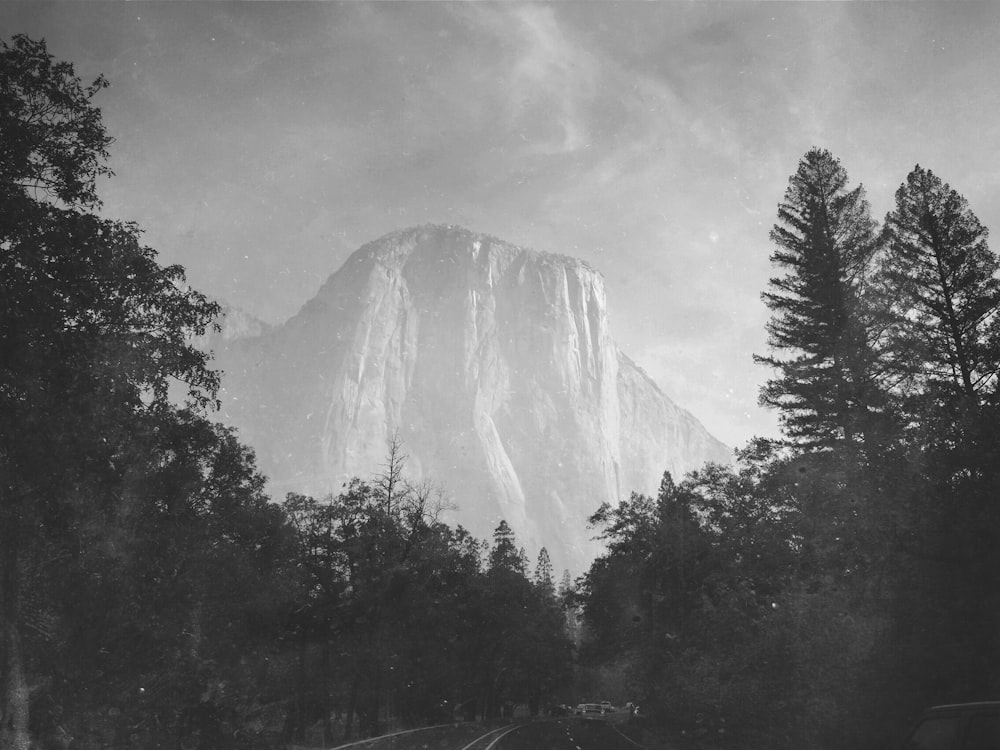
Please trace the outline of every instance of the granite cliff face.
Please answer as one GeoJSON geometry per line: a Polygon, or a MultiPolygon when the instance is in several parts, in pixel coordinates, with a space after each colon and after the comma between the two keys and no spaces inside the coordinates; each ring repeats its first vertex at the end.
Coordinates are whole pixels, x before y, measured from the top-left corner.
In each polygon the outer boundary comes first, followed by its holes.
{"type": "Polygon", "coordinates": [[[223,369],[223,415],[255,449],[277,497],[288,491],[334,493],[352,476],[369,477],[384,465],[388,440],[398,433],[409,456],[407,474],[439,482],[457,507],[453,518],[479,537],[488,537],[502,517],[507,520],[531,555],[546,545],[556,565],[581,573],[599,550],[585,519],[604,501],[616,502],[633,491],[655,492],[664,469],[679,475],[709,460],[729,462],[729,450],[709,435],[695,418],[669,401],[640,369],[621,354],[609,336],[603,277],[580,260],[530,251],[455,227],[428,226],[393,233],[357,250],[293,319],[272,329],[214,342],[219,366],[223,369]]]}

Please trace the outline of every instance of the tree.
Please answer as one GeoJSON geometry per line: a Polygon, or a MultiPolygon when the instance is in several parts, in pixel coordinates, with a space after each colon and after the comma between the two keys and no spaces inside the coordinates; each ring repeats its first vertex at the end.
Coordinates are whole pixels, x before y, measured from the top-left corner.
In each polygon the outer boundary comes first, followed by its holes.
{"type": "Polygon", "coordinates": [[[542,547],[539,553],[534,572],[534,582],[543,596],[547,599],[552,599],[555,595],[555,585],[553,579],[553,570],[549,554],[546,548],[542,547]]]}
{"type": "Polygon", "coordinates": [[[762,405],[778,409],[786,437],[803,447],[812,448],[863,441],[870,429],[872,413],[880,408],[877,360],[874,353],[875,321],[866,308],[871,256],[875,248],[875,230],[862,187],[847,189],[847,172],[828,151],[814,148],[805,154],[790,182],[770,236],[776,248],[770,260],[787,273],[770,280],[770,290],[761,295],[773,314],[767,325],[770,346],[786,356],[755,356],[755,361],[778,369],[778,376],[768,381],[759,395],[762,405]]]}
{"type": "Polygon", "coordinates": [[[56,568],[42,568],[32,577],[31,606],[44,605],[51,632],[43,634],[31,625],[26,632],[32,670],[41,686],[32,699],[32,730],[38,740],[59,735],[60,726],[86,746],[88,736],[98,746],[122,744],[122,736],[134,736],[129,744],[139,748],[172,745],[205,748],[232,747],[235,733],[252,725],[251,715],[269,700],[275,678],[271,657],[299,591],[292,565],[292,536],[281,508],[268,501],[251,451],[237,441],[233,433],[186,409],[148,419],[133,431],[128,451],[120,457],[126,474],[116,488],[120,499],[76,534],[78,548],[56,568]]]}
{"type": "Polygon", "coordinates": [[[72,206],[94,207],[99,203],[94,178],[112,173],[104,162],[108,156],[107,148],[113,140],[105,131],[99,109],[90,102],[108,83],[102,76],[86,87],[77,78],[70,63],[55,61],[47,51],[44,41],[35,41],[23,35],[14,35],[11,45],[0,41],[0,190],[5,201],[15,197],[52,197],[72,206]]]}
{"type": "Polygon", "coordinates": [[[361,735],[376,735],[387,710],[417,723],[441,714],[443,705],[457,698],[452,691],[465,682],[466,643],[471,640],[470,613],[458,611],[462,597],[475,601],[479,572],[479,547],[462,529],[452,530],[437,519],[443,505],[429,485],[412,485],[404,476],[405,458],[399,440],[392,440],[384,470],[369,482],[353,479],[341,494],[322,502],[291,493],[284,504],[300,536],[302,566],[309,592],[298,612],[296,634],[299,648],[294,703],[289,715],[286,740],[303,739],[306,725],[323,717],[328,741],[333,741],[328,719],[335,704],[346,707],[345,737],[353,733],[356,714],[361,735]]]}
{"type": "Polygon", "coordinates": [[[489,570],[491,574],[508,573],[514,573],[522,577],[526,576],[527,564],[524,553],[516,544],[516,537],[505,520],[501,520],[493,534],[493,546],[490,551],[489,558],[489,570]]]}
{"type": "Polygon", "coordinates": [[[584,667],[599,670],[616,686],[615,692],[627,691],[630,698],[637,699],[647,710],[666,702],[673,646],[682,635],[682,630],[691,614],[698,584],[691,565],[696,545],[696,531],[683,500],[678,505],[677,488],[669,474],[665,474],[657,497],[635,494],[615,508],[605,503],[588,520],[606,543],[608,551],[597,559],[583,578],[580,596],[583,606],[584,629],[581,648],[581,661],[584,667]]]}
{"type": "Polygon", "coordinates": [[[584,578],[583,597],[586,628],[581,656],[583,663],[630,692],[652,719],[701,736],[733,737],[746,746],[856,746],[861,731],[850,725],[846,701],[858,693],[859,676],[870,654],[873,629],[844,584],[844,554],[832,528],[817,534],[812,526],[826,523],[814,511],[824,480],[797,471],[831,452],[812,453],[789,460],[762,441],[757,441],[739,455],[739,469],[710,464],[676,484],[666,475],[656,498],[634,495],[616,508],[605,506],[590,518],[608,544],[608,552],[596,560],[584,578]],[[857,733],[847,743],[831,741],[835,731],[857,733]]]}
{"type": "MultiPolygon", "coordinates": [[[[494,532],[486,575],[485,661],[482,667],[485,716],[494,718],[504,705],[526,703],[533,715],[538,713],[543,702],[568,678],[571,649],[561,610],[552,596],[530,580],[524,552],[517,545],[515,536],[506,521],[501,520],[494,532]]],[[[551,563],[545,573],[546,551],[543,557],[540,553],[540,567],[547,579],[551,592],[551,563]]]]}
{"type": "Polygon", "coordinates": [[[909,450],[918,458],[918,473],[906,498],[907,552],[900,574],[918,585],[899,586],[894,605],[894,641],[899,663],[912,670],[907,657],[914,653],[929,653],[916,683],[935,681],[936,689],[954,695],[984,693],[992,689],[998,649],[994,635],[998,626],[999,514],[995,493],[1000,481],[1000,434],[997,429],[997,392],[1000,363],[1000,283],[995,276],[1000,265],[987,243],[988,234],[963,197],[929,170],[917,165],[896,192],[896,206],[886,219],[885,255],[881,270],[885,286],[893,298],[891,336],[887,341],[907,421],[909,450]]]}
{"type": "Polygon", "coordinates": [[[0,149],[0,460],[0,672],[0,749],[28,747],[30,686],[25,671],[23,594],[30,581],[25,577],[49,556],[61,559],[80,529],[115,497],[114,486],[123,476],[122,460],[137,422],[170,412],[168,389],[173,381],[185,382],[193,406],[203,407],[213,400],[219,380],[207,364],[207,356],[190,345],[190,336],[203,334],[219,308],[185,286],[182,268],[158,266],[154,251],[140,244],[136,226],[101,219],[82,210],[97,205],[95,179],[109,171],[102,165],[108,143],[98,110],[89,103],[104,82],[82,87],[68,64],[53,62],[42,43],[15,36],[13,44],[0,47],[0,149]]]}
{"type": "Polygon", "coordinates": [[[577,588],[571,577],[570,572],[566,569],[561,577],[557,592],[558,601],[563,611],[563,619],[565,632],[570,641],[575,647],[579,645],[581,633],[580,624],[580,610],[577,588]]]}
{"type": "Polygon", "coordinates": [[[1000,357],[996,335],[1000,305],[1000,282],[996,277],[999,262],[987,246],[987,231],[968,207],[968,201],[933,173],[917,165],[896,192],[896,208],[886,218],[887,249],[882,271],[895,298],[892,341],[903,389],[909,392],[933,390],[961,395],[969,404],[977,404],[982,393],[996,388],[1000,357]]]}

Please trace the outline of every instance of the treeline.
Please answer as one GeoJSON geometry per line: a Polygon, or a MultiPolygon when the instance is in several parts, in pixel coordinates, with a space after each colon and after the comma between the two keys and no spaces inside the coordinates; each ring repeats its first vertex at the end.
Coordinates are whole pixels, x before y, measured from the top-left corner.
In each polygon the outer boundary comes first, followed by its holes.
{"type": "Polygon", "coordinates": [[[494,532],[491,546],[477,541],[460,527],[454,529],[436,519],[440,509],[426,487],[414,488],[401,480],[399,447],[393,446],[385,473],[371,484],[354,480],[338,498],[325,502],[290,494],[284,507],[300,541],[297,565],[304,586],[284,635],[295,641],[294,681],[275,693],[274,701],[290,695],[286,734],[301,738],[306,726],[322,721],[324,741],[355,734],[351,725],[356,716],[361,737],[384,733],[386,718],[393,717],[406,726],[501,717],[520,704],[537,716],[570,678],[571,648],[544,547],[532,575],[509,527],[503,520],[494,532]],[[340,717],[341,731],[332,725],[340,717]]]}
{"type": "Polygon", "coordinates": [[[761,390],[761,403],[779,411],[783,440],[755,440],[741,452],[735,468],[709,466],[676,484],[667,475],[656,498],[636,495],[618,508],[602,507],[590,520],[610,546],[585,577],[582,590],[587,626],[586,659],[641,704],[649,722],[671,727],[706,744],[731,747],[891,748],[919,709],[929,704],[1000,697],[1000,336],[998,265],[983,228],[964,198],[931,171],[917,165],[895,194],[895,206],[880,226],[873,220],[861,186],[851,188],[844,168],[827,150],[812,149],[792,176],[771,235],[775,273],[762,297],[772,313],[767,327],[771,352],[756,359],[774,373],[761,390]]]}
{"type": "Polygon", "coordinates": [[[319,500],[292,494],[283,505],[270,502],[250,450],[208,418],[220,383],[206,355],[190,344],[211,326],[219,308],[186,285],[181,267],[161,267],[134,225],[101,217],[94,181],[110,174],[105,162],[110,142],[93,99],[106,84],[102,78],[85,87],[68,63],[53,60],[44,43],[19,35],[0,45],[0,750],[39,748],[193,748],[262,747],[304,740],[311,726],[324,744],[379,732],[391,718],[411,725],[497,715],[513,702],[538,708],[568,674],[570,649],[546,554],[532,576],[508,526],[501,524],[489,545],[441,522],[432,492],[405,484],[399,447],[393,446],[384,475],[350,483],[339,496],[319,500]]]}

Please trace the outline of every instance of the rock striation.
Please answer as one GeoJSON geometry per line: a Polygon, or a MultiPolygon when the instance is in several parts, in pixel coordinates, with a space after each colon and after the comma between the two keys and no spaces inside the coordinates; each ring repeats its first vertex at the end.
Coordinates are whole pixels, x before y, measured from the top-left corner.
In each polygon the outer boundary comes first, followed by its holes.
{"type": "Polygon", "coordinates": [[[585,520],[604,501],[615,503],[633,491],[654,492],[665,469],[678,476],[709,461],[730,462],[730,452],[691,415],[671,402],[644,372],[620,352],[609,334],[605,289],[601,275],[580,260],[525,249],[454,226],[423,226],[393,233],[359,248],[292,319],[274,328],[256,327],[233,318],[238,334],[212,341],[223,376],[223,416],[254,449],[276,495],[291,491],[321,494],[338,491],[351,476],[369,477],[385,465],[388,441],[397,434],[405,445],[408,475],[442,484],[454,507],[452,520],[486,539],[502,518],[507,520],[531,555],[546,545],[556,566],[582,573],[600,550],[585,520]]]}

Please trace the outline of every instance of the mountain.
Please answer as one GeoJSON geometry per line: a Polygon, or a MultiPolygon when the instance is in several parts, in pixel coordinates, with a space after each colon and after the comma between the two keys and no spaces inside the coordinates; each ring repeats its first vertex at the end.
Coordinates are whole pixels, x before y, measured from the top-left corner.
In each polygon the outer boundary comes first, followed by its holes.
{"type": "Polygon", "coordinates": [[[671,402],[642,370],[620,352],[610,336],[602,275],[578,259],[528,250],[454,226],[425,226],[392,233],[358,249],[293,318],[278,326],[211,341],[223,374],[223,416],[253,447],[276,492],[336,493],[351,476],[370,477],[385,465],[388,441],[398,434],[408,455],[407,474],[440,483],[456,508],[451,517],[479,537],[488,538],[501,519],[506,519],[532,556],[545,545],[557,567],[583,572],[600,549],[585,521],[605,500],[614,503],[632,491],[655,492],[664,469],[678,476],[709,461],[730,462],[730,452],[691,415],[671,402]]]}

